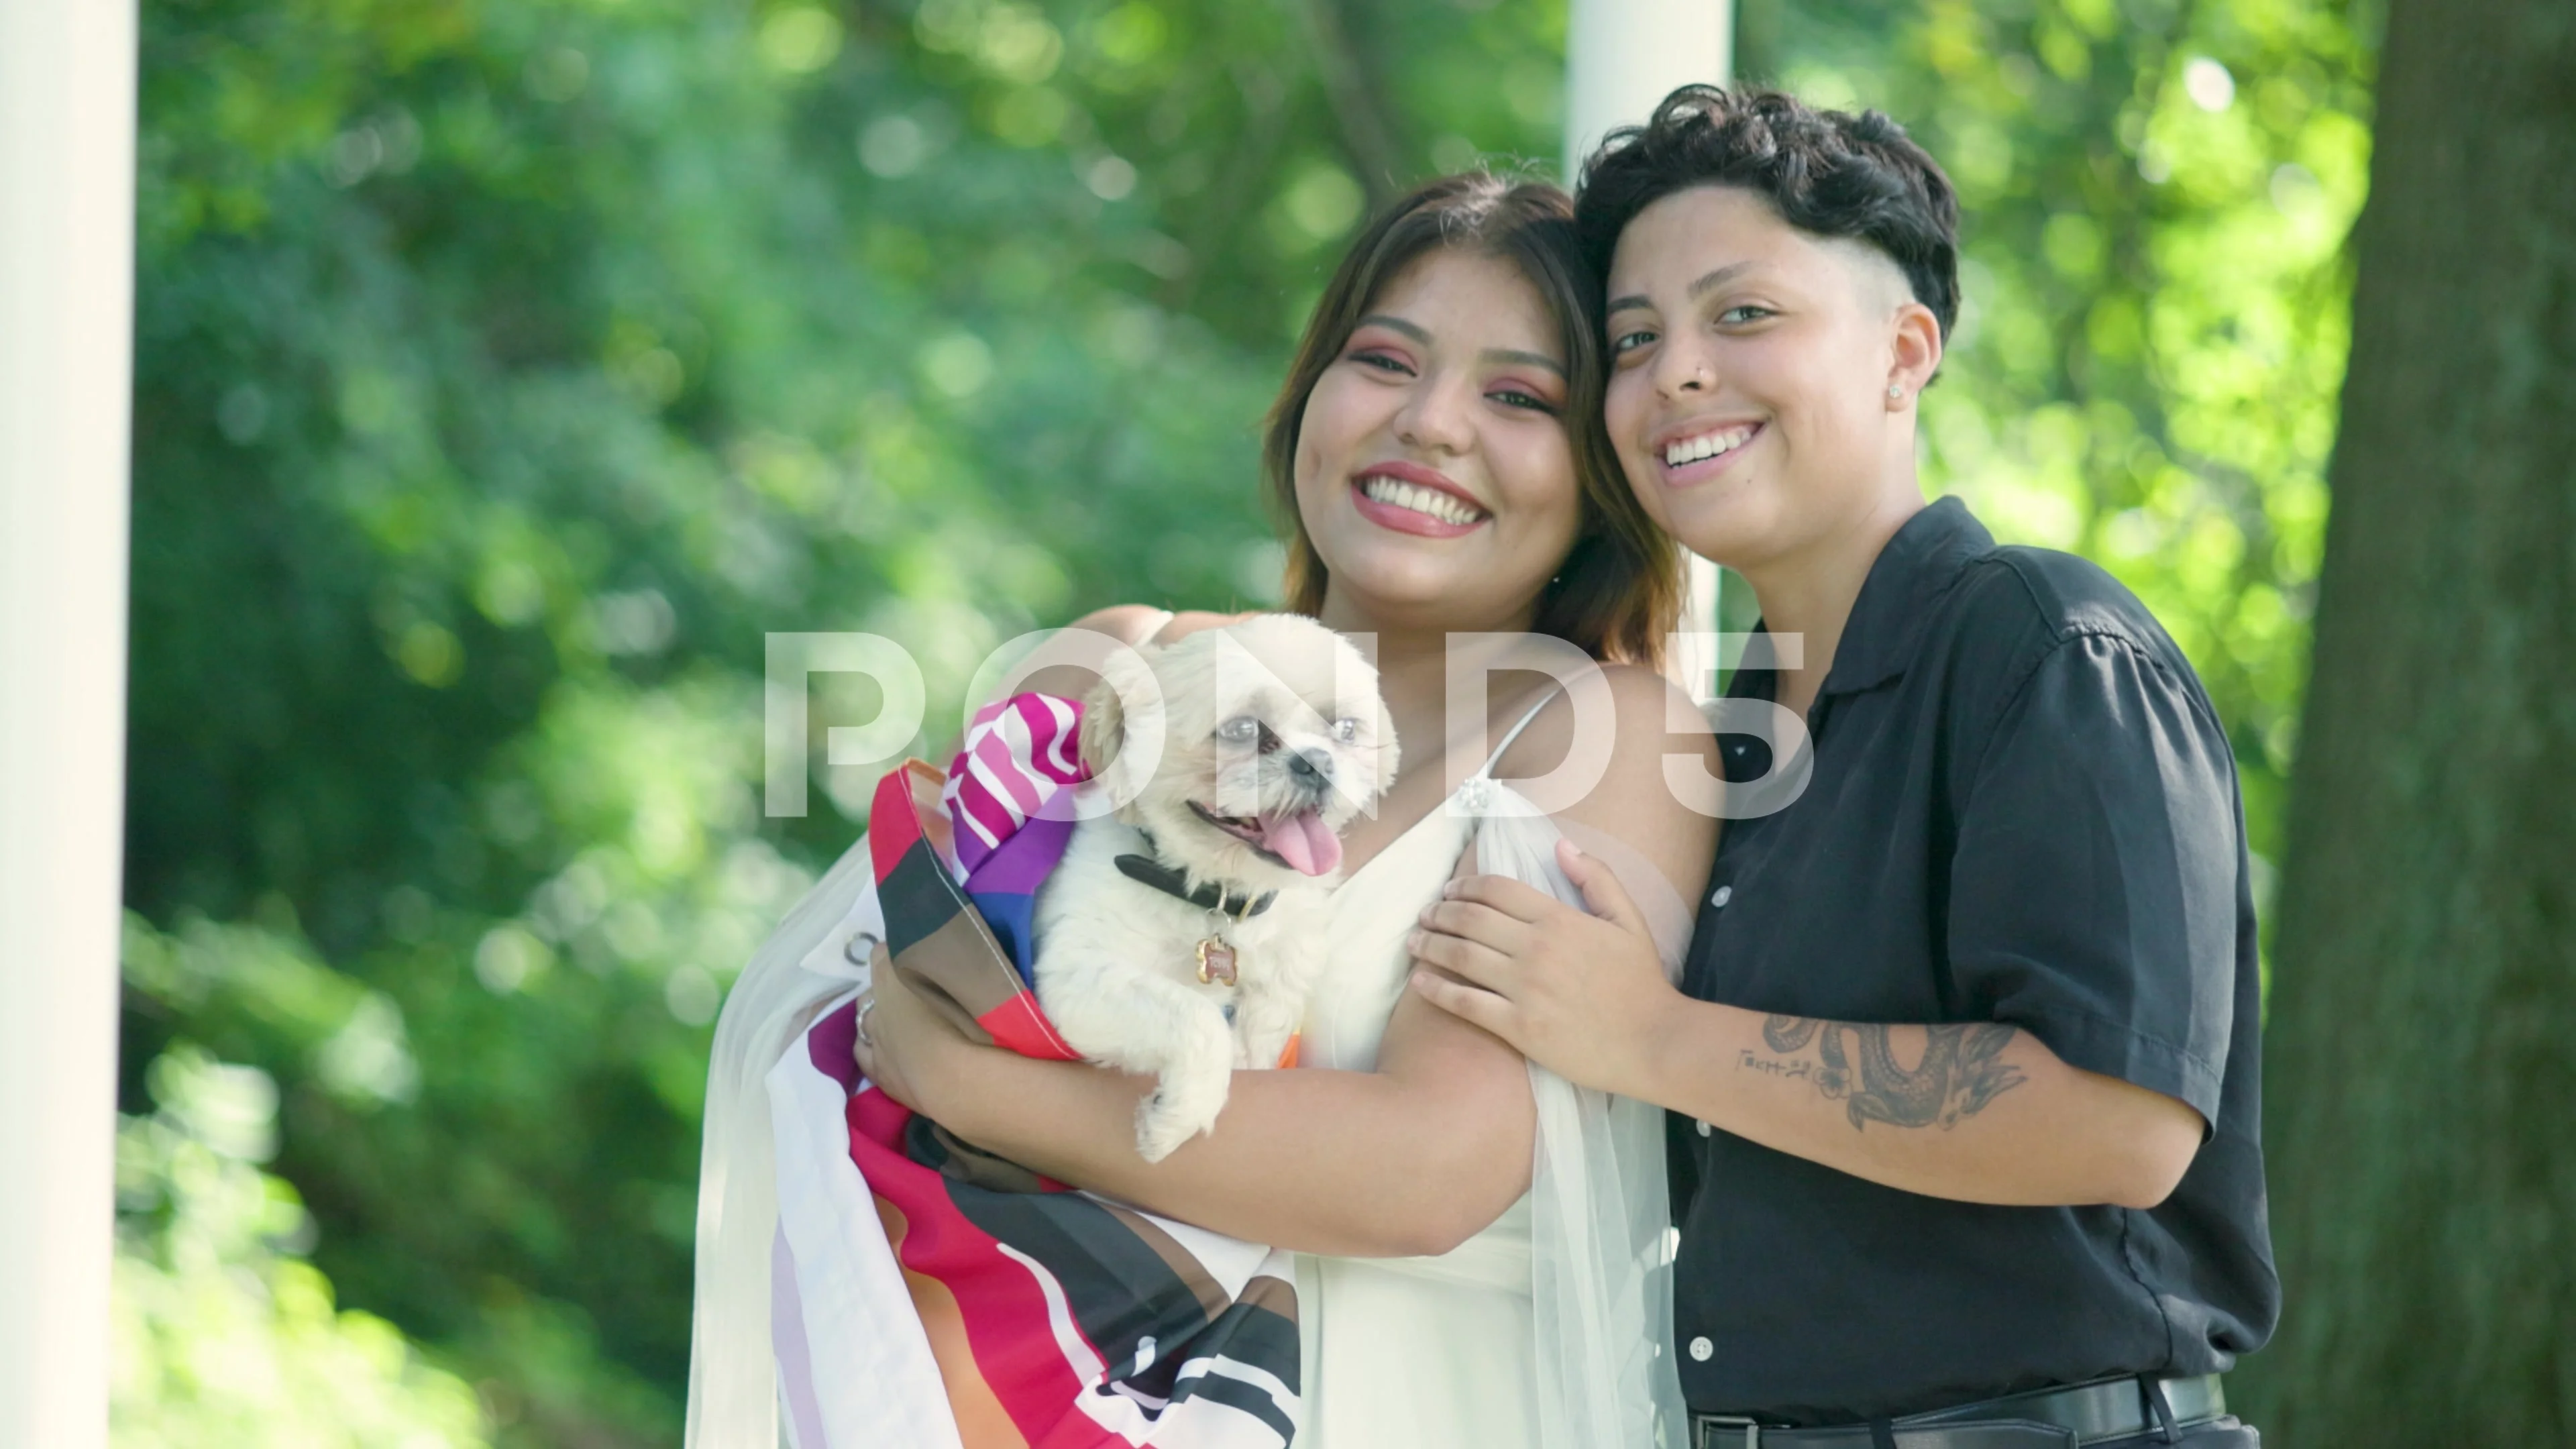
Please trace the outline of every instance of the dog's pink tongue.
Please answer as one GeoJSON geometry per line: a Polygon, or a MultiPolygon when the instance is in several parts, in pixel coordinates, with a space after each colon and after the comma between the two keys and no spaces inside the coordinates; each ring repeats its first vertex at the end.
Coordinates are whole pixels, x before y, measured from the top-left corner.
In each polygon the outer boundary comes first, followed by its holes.
{"type": "Polygon", "coordinates": [[[1298,871],[1311,876],[1319,876],[1337,869],[1342,856],[1342,842],[1322,821],[1319,812],[1310,810],[1287,816],[1263,815],[1259,820],[1264,846],[1298,871]]]}

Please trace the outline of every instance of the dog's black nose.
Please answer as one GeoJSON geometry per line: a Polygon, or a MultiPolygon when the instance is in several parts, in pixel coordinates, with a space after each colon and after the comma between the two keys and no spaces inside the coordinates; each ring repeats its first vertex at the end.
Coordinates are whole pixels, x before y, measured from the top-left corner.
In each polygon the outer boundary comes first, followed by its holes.
{"type": "Polygon", "coordinates": [[[1310,748],[1296,751],[1288,761],[1288,768],[1293,778],[1303,785],[1317,786],[1329,783],[1334,773],[1334,761],[1331,753],[1319,748],[1310,748]]]}

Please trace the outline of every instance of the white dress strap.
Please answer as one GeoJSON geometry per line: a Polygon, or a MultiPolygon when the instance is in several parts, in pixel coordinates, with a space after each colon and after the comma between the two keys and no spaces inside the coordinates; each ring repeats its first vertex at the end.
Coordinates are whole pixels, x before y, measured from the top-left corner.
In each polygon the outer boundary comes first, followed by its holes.
{"type": "Polygon", "coordinates": [[[1530,709],[1512,725],[1471,779],[1491,779],[1495,766],[1519,736],[1563,690],[1555,689],[1549,691],[1530,709]]]}

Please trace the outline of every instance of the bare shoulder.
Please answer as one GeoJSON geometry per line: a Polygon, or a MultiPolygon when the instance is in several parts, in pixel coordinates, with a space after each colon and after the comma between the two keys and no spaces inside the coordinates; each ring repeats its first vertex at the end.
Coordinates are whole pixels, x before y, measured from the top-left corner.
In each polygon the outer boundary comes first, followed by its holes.
{"type": "Polygon", "coordinates": [[[1642,665],[1613,663],[1597,666],[1598,685],[1555,689],[1497,765],[1496,773],[1505,779],[1534,777],[1588,752],[1576,748],[1579,738],[1597,756],[1606,733],[1609,764],[1605,785],[1632,773],[1660,781],[1663,755],[1698,755],[1713,763],[1717,747],[1705,717],[1684,691],[1653,669],[1642,665]]]}
{"type": "Polygon", "coordinates": [[[1170,615],[1150,605],[1124,604],[1094,610],[1071,621],[1024,661],[1025,671],[1014,688],[1074,699],[1086,698],[1098,683],[1100,649],[1096,640],[1081,636],[1103,636],[1122,648],[1141,646],[1170,615]]]}
{"type": "MultiPolygon", "coordinates": [[[[1121,604],[1094,610],[1071,621],[1065,629],[1105,636],[1121,647],[1136,648],[1169,642],[1199,630],[1226,625],[1248,616],[1198,611],[1174,612],[1144,604],[1121,604]]],[[[1086,697],[1098,682],[1096,646],[1076,647],[1061,637],[1042,648],[1017,688],[1076,698],[1086,697]]]]}
{"type": "Polygon", "coordinates": [[[1516,782],[1562,770],[1581,776],[1570,792],[1533,785],[1525,790],[1579,848],[1607,860],[1640,903],[1653,898],[1658,916],[1678,909],[1687,923],[1687,895],[1706,876],[1717,840],[1716,796],[1692,782],[1713,782],[1717,773],[1716,745],[1705,718],[1682,690],[1648,667],[1604,664],[1595,685],[1557,691],[1498,763],[1497,774],[1516,782]]]}
{"type": "Polygon", "coordinates": [[[1120,604],[1094,610],[1070,622],[1066,627],[1107,635],[1122,644],[1132,646],[1146,642],[1165,621],[1176,617],[1164,610],[1144,604],[1120,604]]]}
{"type": "Polygon", "coordinates": [[[1249,613],[1227,613],[1193,610],[1175,612],[1144,604],[1120,604],[1097,609],[1072,621],[1067,627],[1103,634],[1132,647],[1150,643],[1163,644],[1205,629],[1223,627],[1253,616],[1249,613]]]}
{"type": "Polygon", "coordinates": [[[1620,715],[1621,729],[1655,737],[1671,736],[1677,746],[1684,739],[1714,739],[1706,719],[1685,690],[1657,670],[1640,664],[1614,663],[1600,666],[1620,715]]]}
{"type": "Polygon", "coordinates": [[[1181,611],[1170,615],[1153,636],[1154,643],[1169,643],[1189,634],[1212,628],[1221,628],[1252,617],[1251,612],[1229,614],[1209,611],[1181,611]]]}

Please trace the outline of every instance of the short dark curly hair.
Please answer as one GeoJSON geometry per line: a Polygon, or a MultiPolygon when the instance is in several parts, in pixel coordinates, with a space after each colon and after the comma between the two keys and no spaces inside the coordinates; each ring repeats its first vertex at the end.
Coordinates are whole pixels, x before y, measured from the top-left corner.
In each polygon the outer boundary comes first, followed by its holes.
{"type": "Polygon", "coordinates": [[[1856,239],[1887,255],[1905,274],[1915,299],[1933,312],[1946,342],[1959,311],[1957,195],[1942,168],[1896,122],[1877,110],[1851,113],[1815,108],[1782,91],[1687,85],[1666,96],[1645,126],[1614,130],[1582,165],[1575,220],[1582,249],[1596,273],[1605,277],[1620,234],[1639,213],[1665,196],[1698,186],[1731,186],[1758,194],[1790,225],[1813,235],[1856,239]]]}

